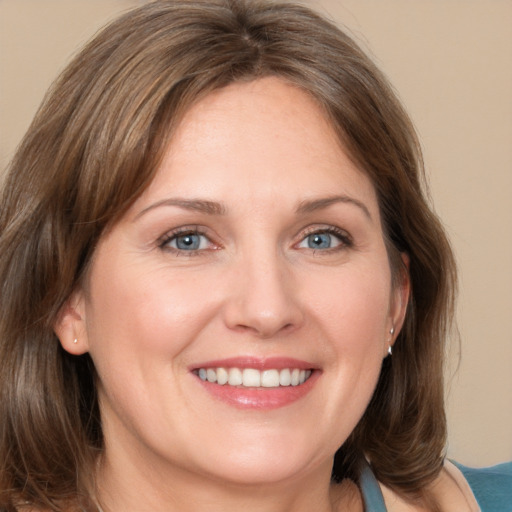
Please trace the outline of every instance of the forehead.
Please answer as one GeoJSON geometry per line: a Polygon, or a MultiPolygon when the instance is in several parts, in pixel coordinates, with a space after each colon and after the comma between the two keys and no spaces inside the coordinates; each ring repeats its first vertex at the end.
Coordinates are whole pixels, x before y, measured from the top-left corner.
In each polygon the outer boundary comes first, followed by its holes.
{"type": "Polygon", "coordinates": [[[251,197],[253,204],[267,205],[271,201],[283,203],[336,194],[349,194],[369,204],[369,209],[376,210],[376,200],[374,188],[365,173],[361,171],[346,152],[330,122],[315,100],[304,91],[277,78],[271,77],[242,83],[235,83],[207,95],[187,111],[172,136],[159,169],[153,181],[140,200],[157,200],[168,194],[190,197],[195,196],[215,199],[219,196],[230,200],[251,197]]]}

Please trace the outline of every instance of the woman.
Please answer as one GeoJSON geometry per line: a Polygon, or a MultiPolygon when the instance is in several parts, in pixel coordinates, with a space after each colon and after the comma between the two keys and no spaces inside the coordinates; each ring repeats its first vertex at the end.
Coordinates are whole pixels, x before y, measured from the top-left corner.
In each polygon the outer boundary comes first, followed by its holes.
{"type": "MultiPolygon", "coordinates": [[[[0,221],[1,331],[1,507],[6,510],[203,510],[328,511],[475,510],[477,503],[461,471],[444,461],[445,433],[442,378],[443,342],[452,317],[455,277],[453,258],[443,230],[423,197],[421,157],[413,127],[382,75],[348,36],[306,8],[284,2],[204,1],[157,1],[129,13],[106,28],[71,63],[49,93],[11,165],[3,192],[0,221]]],[[[507,468],[499,468],[500,477],[467,476],[507,505],[507,468]]]]}

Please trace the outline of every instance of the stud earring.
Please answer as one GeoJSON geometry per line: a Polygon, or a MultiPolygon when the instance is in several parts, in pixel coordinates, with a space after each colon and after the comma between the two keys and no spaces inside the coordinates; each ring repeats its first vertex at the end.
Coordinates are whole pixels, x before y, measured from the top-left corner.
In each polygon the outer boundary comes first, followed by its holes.
{"type": "Polygon", "coordinates": [[[394,327],[391,327],[390,332],[390,333],[392,337],[395,331],[394,327]]]}
{"type": "Polygon", "coordinates": [[[389,345],[388,350],[388,355],[391,356],[392,354],[392,347],[393,346],[389,345]]]}
{"type": "Polygon", "coordinates": [[[74,344],[77,344],[78,343],[78,339],[76,337],[73,341],[74,344]]]}

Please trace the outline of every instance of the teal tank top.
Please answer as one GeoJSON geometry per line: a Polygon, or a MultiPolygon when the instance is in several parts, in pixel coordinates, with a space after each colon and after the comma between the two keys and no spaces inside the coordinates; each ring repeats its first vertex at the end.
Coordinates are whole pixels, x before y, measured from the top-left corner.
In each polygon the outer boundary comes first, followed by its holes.
{"type": "MultiPolygon", "coordinates": [[[[512,462],[501,464],[493,467],[476,469],[463,466],[454,462],[454,463],[463,474],[470,486],[482,512],[512,512],[512,462]]],[[[368,464],[361,473],[360,485],[366,512],[387,512],[384,500],[378,483],[368,464]]]]}

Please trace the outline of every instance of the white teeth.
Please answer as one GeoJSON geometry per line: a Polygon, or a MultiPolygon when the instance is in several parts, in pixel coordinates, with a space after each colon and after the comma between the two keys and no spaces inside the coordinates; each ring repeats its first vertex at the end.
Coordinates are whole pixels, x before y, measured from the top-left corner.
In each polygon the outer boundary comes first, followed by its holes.
{"type": "Polygon", "coordinates": [[[291,384],[291,373],[289,369],[283,369],[279,374],[279,384],[282,386],[290,386],[291,384]]]}
{"type": "Polygon", "coordinates": [[[292,386],[296,386],[299,384],[300,380],[300,370],[298,369],[294,369],[291,374],[291,384],[292,386]]]}
{"type": "Polygon", "coordinates": [[[229,385],[234,386],[242,385],[242,373],[240,369],[236,368],[230,368],[228,373],[229,375],[228,381],[229,385]]]}
{"type": "Polygon", "coordinates": [[[278,370],[266,370],[261,373],[261,386],[264,387],[278,387],[279,385],[279,374],[278,370]]]}
{"type": "Polygon", "coordinates": [[[217,368],[216,375],[217,373],[217,383],[221,385],[223,385],[227,383],[229,379],[229,375],[226,369],[224,368],[217,368]]]}
{"type": "Polygon", "coordinates": [[[243,387],[260,387],[261,381],[261,376],[259,370],[247,368],[243,370],[243,387]]]}
{"type": "Polygon", "coordinates": [[[307,370],[295,368],[286,368],[281,370],[275,369],[270,369],[261,371],[251,368],[245,368],[243,369],[218,367],[220,368],[200,368],[196,372],[201,380],[222,385],[253,387],[261,387],[270,388],[292,386],[297,386],[304,383],[312,374],[312,370],[307,370]]]}

